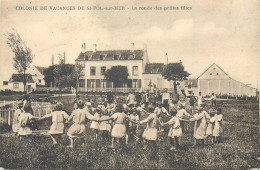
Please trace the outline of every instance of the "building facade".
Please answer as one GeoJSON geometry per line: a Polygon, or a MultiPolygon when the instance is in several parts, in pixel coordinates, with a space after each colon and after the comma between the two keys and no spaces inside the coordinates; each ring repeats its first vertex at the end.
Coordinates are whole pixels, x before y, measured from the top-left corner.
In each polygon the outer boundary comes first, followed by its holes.
{"type": "Polygon", "coordinates": [[[113,66],[126,66],[129,74],[127,83],[122,84],[122,87],[120,87],[120,91],[127,89],[134,89],[140,91],[142,90],[143,78],[143,74],[145,65],[149,62],[146,49],[138,50],[134,50],[134,44],[132,44],[132,48],[129,50],[116,50],[100,51],[96,50],[92,51],[85,51],[85,44],[82,45],[82,51],[75,62],[83,66],[82,74],[79,81],[79,87],[80,91],[103,91],[116,90],[113,83],[106,80],[104,76],[105,72],[113,66]]]}
{"type": "Polygon", "coordinates": [[[197,78],[198,84],[198,91],[202,93],[203,96],[212,94],[213,93],[220,95],[242,96],[256,96],[256,89],[242,83],[233,79],[218,66],[218,65],[214,63],[197,78]]]}
{"type": "MultiPolygon", "coordinates": [[[[7,89],[15,91],[24,91],[23,78],[24,75],[22,74],[12,74],[12,75],[10,79],[6,88],[7,89]]],[[[35,82],[30,74],[25,74],[26,80],[26,90],[27,92],[31,92],[35,90],[36,88],[36,82],[35,82]]]]}
{"type": "Polygon", "coordinates": [[[36,84],[41,86],[45,86],[44,74],[44,70],[48,68],[45,67],[33,66],[29,68],[27,72],[29,75],[30,73],[33,79],[36,83],[36,84]]]}

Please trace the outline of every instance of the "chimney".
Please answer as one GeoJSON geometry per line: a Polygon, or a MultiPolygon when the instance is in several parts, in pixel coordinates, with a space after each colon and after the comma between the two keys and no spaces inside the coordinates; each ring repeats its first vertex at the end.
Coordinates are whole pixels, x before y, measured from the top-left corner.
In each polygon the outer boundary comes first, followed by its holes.
{"type": "Polygon", "coordinates": [[[97,50],[97,44],[93,44],[94,48],[93,52],[96,52],[97,50]]]}
{"type": "Polygon", "coordinates": [[[165,56],[165,60],[164,64],[167,65],[168,63],[168,54],[166,52],[165,56]]]}
{"type": "Polygon", "coordinates": [[[54,65],[54,55],[52,55],[52,65],[54,65]]]}
{"type": "Polygon", "coordinates": [[[82,43],[82,53],[85,53],[86,51],[86,43],[82,43]]]}
{"type": "Polygon", "coordinates": [[[134,52],[135,48],[134,47],[134,43],[131,43],[131,50],[129,51],[134,52]]]}

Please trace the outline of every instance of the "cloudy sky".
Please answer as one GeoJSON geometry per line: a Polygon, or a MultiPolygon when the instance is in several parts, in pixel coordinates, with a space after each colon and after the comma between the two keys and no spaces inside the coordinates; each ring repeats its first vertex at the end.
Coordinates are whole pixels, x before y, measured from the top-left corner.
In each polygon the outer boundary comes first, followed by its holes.
{"type": "Polygon", "coordinates": [[[143,49],[146,43],[150,62],[164,62],[165,53],[168,53],[170,63],[181,60],[188,71],[194,78],[198,76],[213,63],[218,64],[230,76],[237,80],[256,87],[257,80],[260,80],[260,22],[259,18],[260,14],[260,4],[259,0],[209,0],[205,1],[197,0],[152,0],[138,1],[108,0],[104,1],[100,0],[44,0],[46,1],[1,0],[1,18],[0,22],[1,26],[0,62],[0,81],[9,79],[14,70],[12,64],[12,59],[13,55],[6,43],[6,38],[3,34],[11,31],[13,27],[21,36],[26,43],[32,50],[35,56],[33,65],[43,66],[47,66],[51,64],[51,56],[54,55],[57,63],[57,55],[66,51],[66,59],[68,63],[73,63],[77,57],[81,50],[81,45],[84,41],[87,46],[87,50],[93,50],[93,44],[97,44],[97,50],[122,49],[129,49],[132,42],[135,43],[135,49],[143,49]],[[14,10],[18,6],[41,6],[39,5],[56,6],[107,6],[122,5],[130,9],[121,11],[67,11],[50,11],[38,11],[14,10]],[[150,10],[142,11],[130,10],[134,7],[153,7],[158,6],[165,7],[176,6],[174,7],[187,6],[191,6],[193,10],[182,10],[160,11],[150,10]]]}

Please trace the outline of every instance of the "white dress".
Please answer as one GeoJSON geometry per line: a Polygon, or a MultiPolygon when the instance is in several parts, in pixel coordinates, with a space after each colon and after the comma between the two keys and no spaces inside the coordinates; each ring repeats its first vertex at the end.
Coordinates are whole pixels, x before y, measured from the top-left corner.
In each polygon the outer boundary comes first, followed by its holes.
{"type": "Polygon", "coordinates": [[[194,118],[190,119],[191,120],[195,120],[194,131],[194,138],[197,139],[205,139],[206,137],[207,121],[207,119],[211,119],[210,118],[209,114],[205,111],[201,111],[203,112],[194,115],[194,118]]]}
{"type": "Polygon", "coordinates": [[[215,116],[215,123],[213,131],[213,136],[220,136],[222,132],[222,122],[223,118],[222,114],[217,115],[216,113],[215,116]]]}
{"type": "MultiPolygon", "coordinates": [[[[100,122],[99,126],[99,130],[102,131],[110,131],[111,129],[111,124],[110,126],[109,121],[104,121],[100,122]]],[[[101,117],[101,119],[105,119],[110,117],[107,115],[105,115],[101,117]]]]}
{"type": "Polygon", "coordinates": [[[175,136],[178,137],[182,136],[182,127],[181,129],[179,118],[176,116],[175,116],[171,118],[167,123],[171,125],[172,125],[169,131],[168,136],[169,137],[174,138],[175,136]]]}
{"type": "Polygon", "coordinates": [[[64,123],[65,119],[68,119],[69,117],[69,116],[66,112],[62,111],[55,111],[51,113],[52,117],[52,123],[49,133],[52,134],[63,134],[64,132],[64,123]]]}
{"type": "Polygon", "coordinates": [[[92,119],[95,117],[89,113],[86,109],[77,109],[73,111],[71,115],[68,119],[69,120],[73,119],[73,124],[69,129],[67,133],[68,136],[72,138],[74,138],[78,137],[78,138],[82,137],[86,134],[86,130],[85,125],[87,119],[92,119]]]}
{"type": "Polygon", "coordinates": [[[32,133],[32,131],[28,125],[29,120],[33,118],[33,116],[29,113],[21,113],[20,117],[20,121],[19,122],[21,127],[20,127],[18,131],[18,135],[24,136],[29,135],[33,134],[32,133]]]}
{"type": "Polygon", "coordinates": [[[159,119],[158,118],[156,114],[157,113],[152,113],[148,116],[149,117],[145,119],[140,122],[140,124],[145,123],[147,123],[147,126],[143,133],[142,137],[148,140],[157,140],[158,132],[157,128],[158,128],[159,119]]]}
{"type": "Polygon", "coordinates": [[[20,117],[22,113],[21,109],[17,109],[14,113],[14,116],[12,124],[12,128],[13,132],[18,132],[18,131],[20,127],[20,122],[19,124],[20,117]]]}
{"type": "MultiPolygon", "coordinates": [[[[98,130],[99,128],[99,123],[96,121],[92,121],[91,124],[90,128],[93,129],[98,130]]],[[[100,117],[100,115],[96,112],[94,115],[95,118],[99,119],[100,117]]]]}
{"type": "Polygon", "coordinates": [[[118,113],[114,113],[112,116],[114,121],[114,125],[111,133],[111,136],[117,138],[123,138],[126,134],[126,125],[125,127],[126,121],[126,115],[125,113],[121,113],[117,112],[118,113]]]}

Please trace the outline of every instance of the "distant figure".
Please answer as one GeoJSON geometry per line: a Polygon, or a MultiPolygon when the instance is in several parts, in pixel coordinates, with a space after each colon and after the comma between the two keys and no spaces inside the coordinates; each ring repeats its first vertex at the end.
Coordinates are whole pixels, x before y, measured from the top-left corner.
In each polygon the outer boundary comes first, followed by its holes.
{"type": "Polygon", "coordinates": [[[202,95],[200,91],[199,93],[198,100],[197,99],[198,104],[198,108],[202,103],[203,105],[203,100],[204,100],[202,95]]]}
{"type": "Polygon", "coordinates": [[[194,93],[191,93],[190,99],[189,100],[191,113],[193,114],[194,112],[194,108],[195,104],[197,101],[196,96],[195,98],[194,93]]]}
{"type": "Polygon", "coordinates": [[[169,108],[170,94],[168,92],[166,88],[162,94],[162,103],[164,108],[165,108],[168,112],[169,108]]]}
{"type": "Polygon", "coordinates": [[[134,94],[132,93],[134,92],[130,92],[128,96],[127,97],[127,105],[130,106],[135,104],[136,99],[134,94]]]}
{"type": "Polygon", "coordinates": [[[111,105],[113,103],[114,99],[114,97],[111,91],[109,91],[107,95],[107,100],[109,105],[111,105]]]}
{"type": "Polygon", "coordinates": [[[216,106],[216,96],[213,92],[212,95],[210,99],[211,99],[212,106],[216,106]]]}
{"type": "Polygon", "coordinates": [[[222,132],[223,132],[222,128],[222,124],[223,118],[222,111],[219,107],[217,110],[217,113],[215,115],[215,122],[214,122],[215,124],[213,130],[214,143],[220,143],[221,141],[222,132]]]}

